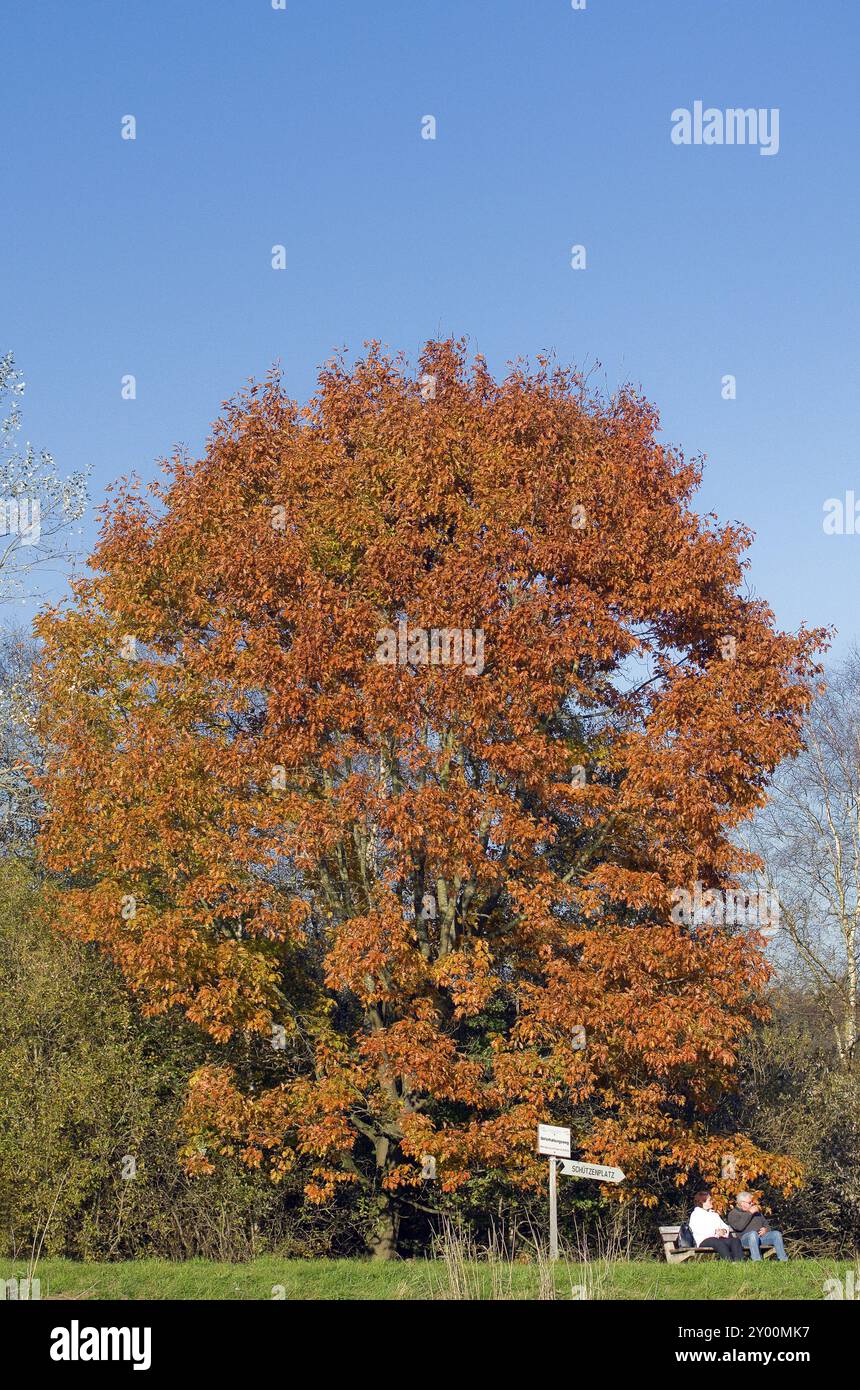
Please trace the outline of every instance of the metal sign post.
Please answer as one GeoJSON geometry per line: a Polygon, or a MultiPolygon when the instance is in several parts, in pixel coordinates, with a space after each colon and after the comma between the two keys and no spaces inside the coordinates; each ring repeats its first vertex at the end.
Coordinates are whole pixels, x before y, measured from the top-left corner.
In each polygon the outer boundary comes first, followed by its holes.
{"type": "Polygon", "coordinates": [[[549,1256],[551,1261],[558,1261],[557,1187],[557,1159],[570,1159],[570,1128],[540,1124],[538,1128],[538,1153],[549,1158],[549,1256]]]}
{"type": "Polygon", "coordinates": [[[557,1261],[559,1257],[558,1242],[557,1201],[557,1161],[554,1157],[550,1157],[549,1162],[549,1257],[552,1262],[557,1261]]]}
{"type": "Polygon", "coordinates": [[[538,1128],[537,1150],[539,1155],[547,1156],[549,1161],[549,1259],[554,1262],[558,1260],[557,1182],[559,1169],[563,1175],[575,1178],[615,1183],[621,1182],[626,1175],[618,1168],[570,1160],[570,1128],[540,1124],[538,1128]]]}

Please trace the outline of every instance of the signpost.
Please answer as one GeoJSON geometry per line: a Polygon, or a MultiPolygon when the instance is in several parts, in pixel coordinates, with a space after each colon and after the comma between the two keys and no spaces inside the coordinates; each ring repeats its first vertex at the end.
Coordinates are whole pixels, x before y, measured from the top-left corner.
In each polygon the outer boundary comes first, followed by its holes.
{"type": "Polygon", "coordinates": [[[621,1182],[626,1175],[618,1167],[610,1167],[570,1160],[571,1133],[569,1128],[542,1124],[538,1127],[537,1153],[549,1158],[549,1215],[550,1221],[549,1244],[549,1257],[552,1262],[558,1260],[557,1187],[557,1174],[559,1166],[564,1176],[614,1183],[621,1182]]]}
{"type": "Polygon", "coordinates": [[[558,1260],[557,1203],[557,1183],[556,1158],[568,1160],[570,1156],[570,1147],[571,1133],[569,1128],[542,1124],[538,1125],[538,1153],[549,1157],[550,1246],[550,1260],[558,1260]]]}

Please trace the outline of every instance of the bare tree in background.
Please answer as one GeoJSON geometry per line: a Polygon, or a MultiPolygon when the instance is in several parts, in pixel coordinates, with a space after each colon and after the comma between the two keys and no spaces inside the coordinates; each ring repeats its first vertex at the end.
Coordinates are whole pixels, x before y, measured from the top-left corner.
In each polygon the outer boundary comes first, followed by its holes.
{"type": "MultiPolygon", "coordinates": [[[[87,475],[80,472],[62,478],[50,454],[20,440],[21,422],[20,400],[25,386],[11,353],[0,356],[0,604],[38,598],[38,575],[54,567],[64,572],[75,559],[74,538],[88,502],[87,475]]],[[[37,644],[24,632],[5,629],[0,630],[0,854],[19,852],[32,843],[38,813],[37,798],[24,770],[27,765],[39,765],[40,753],[33,729],[33,693],[31,671],[37,644]]]]}
{"type": "Polygon", "coordinates": [[[854,651],[843,665],[833,670],[809,711],[802,754],[778,771],[769,805],[756,821],[755,846],[764,859],[769,887],[778,893],[782,928],[775,946],[785,985],[814,1000],[816,1011],[831,1031],[841,1066],[847,1070],[860,1062],[858,1043],[858,971],[860,959],[860,652],[854,651]]]}
{"type": "Polygon", "coordinates": [[[70,539],[88,503],[87,475],[80,471],[64,478],[58,472],[52,456],[47,451],[37,451],[30,442],[20,443],[21,416],[19,401],[25,386],[10,352],[0,358],[0,602],[34,598],[35,573],[55,565],[62,569],[74,559],[75,552],[70,539]]]}

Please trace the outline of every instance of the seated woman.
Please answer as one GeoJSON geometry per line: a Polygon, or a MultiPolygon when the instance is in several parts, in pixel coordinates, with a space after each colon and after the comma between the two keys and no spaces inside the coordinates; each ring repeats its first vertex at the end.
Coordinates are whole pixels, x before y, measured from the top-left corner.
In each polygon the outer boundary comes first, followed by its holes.
{"type": "Polygon", "coordinates": [[[695,1205],[689,1219],[690,1228],[698,1248],[713,1248],[720,1260],[743,1261],[743,1246],[738,1236],[732,1232],[714,1209],[712,1200],[709,1192],[703,1190],[695,1194],[694,1201],[695,1205]]]}

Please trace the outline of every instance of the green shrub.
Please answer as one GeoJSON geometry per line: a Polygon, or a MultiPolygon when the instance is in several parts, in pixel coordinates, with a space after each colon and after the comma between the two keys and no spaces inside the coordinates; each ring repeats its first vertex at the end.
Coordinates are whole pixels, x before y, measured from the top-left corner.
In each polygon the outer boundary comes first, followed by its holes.
{"type": "Polygon", "coordinates": [[[143,1020],[110,964],[93,949],[59,938],[41,917],[44,892],[34,874],[22,863],[7,859],[0,868],[0,1251],[11,1257],[40,1248],[43,1254],[88,1258],[133,1258],[145,1255],[239,1259],[280,1247],[294,1254],[326,1246],[326,1229],[312,1231],[302,1206],[300,1177],[292,1187],[276,1188],[262,1175],[225,1166],[209,1177],[190,1179],[178,1165],[176,1123],[189,1072],[205,1058],[205,1044],[174,1018],[143,1020]]]}

